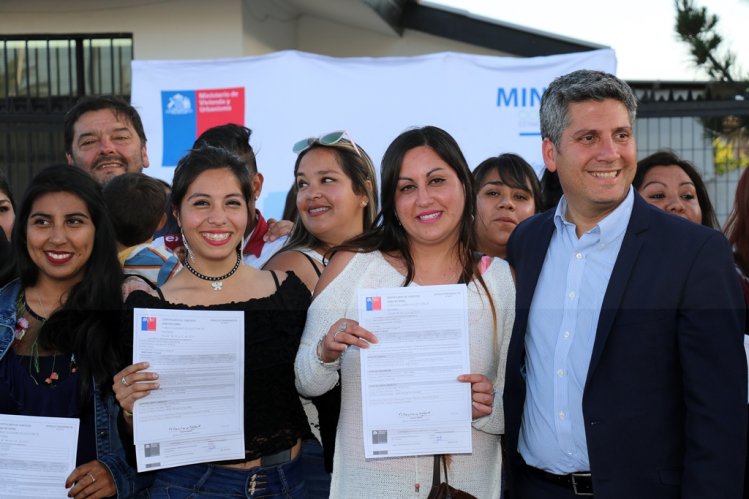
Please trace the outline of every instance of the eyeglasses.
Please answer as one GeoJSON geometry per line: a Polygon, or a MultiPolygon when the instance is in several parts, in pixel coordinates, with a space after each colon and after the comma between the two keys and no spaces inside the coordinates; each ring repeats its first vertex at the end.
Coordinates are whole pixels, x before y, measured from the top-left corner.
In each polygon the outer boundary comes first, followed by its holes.
{"type": "Polygon", "coordinates": [[[330,146],[339,142],[345,138],[350,142],[357,154],[361,157],[361,152],[346,130],[340,130],[325,134],[319,137],[311,137],[298,141],[293,145],[292,150],[297,155],[305,151],[316,144],[320,144],[324,146],[330,146]]]}

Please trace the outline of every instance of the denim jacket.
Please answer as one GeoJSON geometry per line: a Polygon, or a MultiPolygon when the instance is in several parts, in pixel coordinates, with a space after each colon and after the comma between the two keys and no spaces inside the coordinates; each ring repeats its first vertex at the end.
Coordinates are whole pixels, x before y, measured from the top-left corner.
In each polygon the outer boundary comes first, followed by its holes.
{"type": "MultiPolygon", "coordinates": [[[[109,470],[114,479],[118,498],[148,497],[146,492],[136,493],[150,483],[150,476],[138,475],[132,467],[128,465],[118,432],[117,420],[119,409],[111,393],[104,398],[96,383],[92,383],[94,389],[96,447],[98,460],[109,470]]],[[[16,300],[21,287],[20,280],[16,279],[9,283],[0,290],[0,360],[4,357],[13,343],[16,320],[16,300]]]]}

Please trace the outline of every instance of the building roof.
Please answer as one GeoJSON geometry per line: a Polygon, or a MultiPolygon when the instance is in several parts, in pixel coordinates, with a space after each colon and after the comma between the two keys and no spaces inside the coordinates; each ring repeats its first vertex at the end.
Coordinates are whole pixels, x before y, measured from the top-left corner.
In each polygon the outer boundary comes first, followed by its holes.
{"type": "Polygon", "coordinates": [[[521,57],[544,56],[609,48],[599,44],[578,40],[491,19],[464,10],[453,8],[424,0],[274,0],[296,14],[309,14],[377,32],[400,36],[408,29],[521,57]]]}
{"type": "MultiPolygon", "coordinates": [[[[524,57],[542,56],[595,50],[609,47],[602,45],[575,39],[496,20],[465,11],[427,1],[405,0],[402,15],[402,27],[408,28],[451,39],[524,57]]],[[[367,3],[391,3],[387,0],[367,0],[367,3]]]]}

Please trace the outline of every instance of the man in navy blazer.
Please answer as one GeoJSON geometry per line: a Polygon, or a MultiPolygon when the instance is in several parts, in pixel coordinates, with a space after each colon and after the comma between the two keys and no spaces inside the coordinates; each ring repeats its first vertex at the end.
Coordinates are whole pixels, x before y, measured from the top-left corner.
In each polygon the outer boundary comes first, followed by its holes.
{"type": "Polygon", "coordinates": [[[747,424],[747,368],[743,349],[744,307],[728,243],[720,233],[650,207],[631,187],[636,167],[636,148],[633,129],[637,101],[627,84],[607,73],[582,70],[555,79],[543,94],[540,112],[543,156],[547,169],[558,172],[564,195],[557,208],[532,218],[515,228],[508,245],[508,260],[516,272],[516,320],[508,353],[504,397],[508,481],[512,499],[550,499],[585,496],[601,499],[738,499],[742,496],[747,424]]]}

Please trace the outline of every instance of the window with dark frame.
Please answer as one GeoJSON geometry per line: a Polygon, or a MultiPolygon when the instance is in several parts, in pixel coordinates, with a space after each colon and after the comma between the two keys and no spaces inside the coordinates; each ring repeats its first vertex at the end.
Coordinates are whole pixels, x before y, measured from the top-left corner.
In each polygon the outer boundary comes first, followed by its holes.
{"type": "Polygon", "coordinates": [[[64,114],[79,98],[88,95],[119,95],[129,100],[131,89],[131,62],[133,58],[133,38],[131,33],[98,33],[94,34],[0,35],[0,171],[6,175],[14,195],[19,198],[31,178],[41,169],[51,164],[64,162],[63,125],[64,114]]]}

